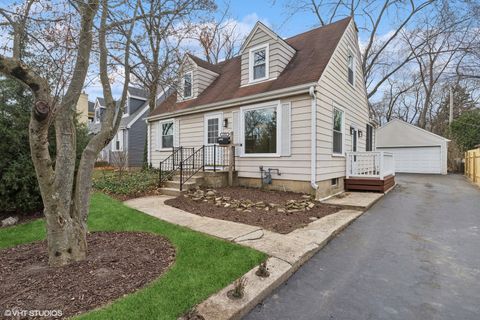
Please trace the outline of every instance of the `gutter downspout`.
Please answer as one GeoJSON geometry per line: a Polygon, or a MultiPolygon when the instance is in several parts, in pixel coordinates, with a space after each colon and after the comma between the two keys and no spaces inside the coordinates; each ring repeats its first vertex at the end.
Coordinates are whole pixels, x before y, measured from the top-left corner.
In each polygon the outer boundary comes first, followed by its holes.
{"type": "Polygon", "coordinates": [[[317,124],[317,108],[316,89],[315,85],[309,88],[309,93],[312,99],[311,100],[311,182],[310,182],[313,189],[317,190],[318,186],[316,183],[316,175],[317,169],[316,171],[317,153],[317,124]]]}

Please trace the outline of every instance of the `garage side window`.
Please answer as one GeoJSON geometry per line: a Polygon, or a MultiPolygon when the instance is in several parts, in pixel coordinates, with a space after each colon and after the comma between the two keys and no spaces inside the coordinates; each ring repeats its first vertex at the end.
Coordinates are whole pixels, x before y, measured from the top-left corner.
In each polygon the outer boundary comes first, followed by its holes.
{"type": "Polygon", "coordinates": [[[343,141],[344,135],[343,131],[344,123],[344,113],[343,111],[336,108],[334,108],[333,113],[333,153],[336,154],[343,154],[343,141]]]}

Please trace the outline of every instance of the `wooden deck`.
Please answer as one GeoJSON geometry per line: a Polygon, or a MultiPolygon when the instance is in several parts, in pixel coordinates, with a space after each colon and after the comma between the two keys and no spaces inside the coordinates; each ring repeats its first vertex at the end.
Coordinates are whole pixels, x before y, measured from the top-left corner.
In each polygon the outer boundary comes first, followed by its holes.
{"type": "Polygon", "coordinates": [[[366,191],[383,192],[387,191],[395,185],[395,175],[389,175],[383,179],[375,178],[368,178],[364,177],[358,178],[353,177],[345,179],[345,187],[346,191],[366,191]]]}

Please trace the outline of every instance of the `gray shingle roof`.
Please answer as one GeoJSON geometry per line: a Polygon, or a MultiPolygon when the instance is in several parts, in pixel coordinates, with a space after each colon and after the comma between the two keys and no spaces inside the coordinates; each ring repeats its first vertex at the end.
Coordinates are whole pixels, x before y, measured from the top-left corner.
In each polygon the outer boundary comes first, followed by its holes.
{"type": "Polygon", "coordinates": [[[145,90],[140,88],[132,87],[129,86],[128,89],[129,94],[133,96],[139,97],[145,99],[149,98],[148,97],[148,92],[145,90]]]}

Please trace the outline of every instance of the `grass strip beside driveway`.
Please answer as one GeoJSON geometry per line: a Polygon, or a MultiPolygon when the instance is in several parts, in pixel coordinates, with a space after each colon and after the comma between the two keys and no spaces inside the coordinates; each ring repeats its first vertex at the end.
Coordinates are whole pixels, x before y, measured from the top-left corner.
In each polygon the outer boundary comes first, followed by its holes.
{"type": "MultiPolygon", "coordinates": [[[[162,235],[169,239],[175,247],[177,252],[176,261],[169,271],[146,287],[134,293],[119,299],[107,306],[80,316],[79,319],[175,319],[187,310],[221,289],[265,259],[266,255],[257,251],[186,229],[157,219],[125,206],[120,202],[100,193],[96,193],[92,197],[88,223],[90,231],[139,231],[150,232],[162,235]]],[[[45,229],[42,219],[28,223],[0,230],[0,248],[12,247],[19,244],[45,239],[45,229]]]]}

